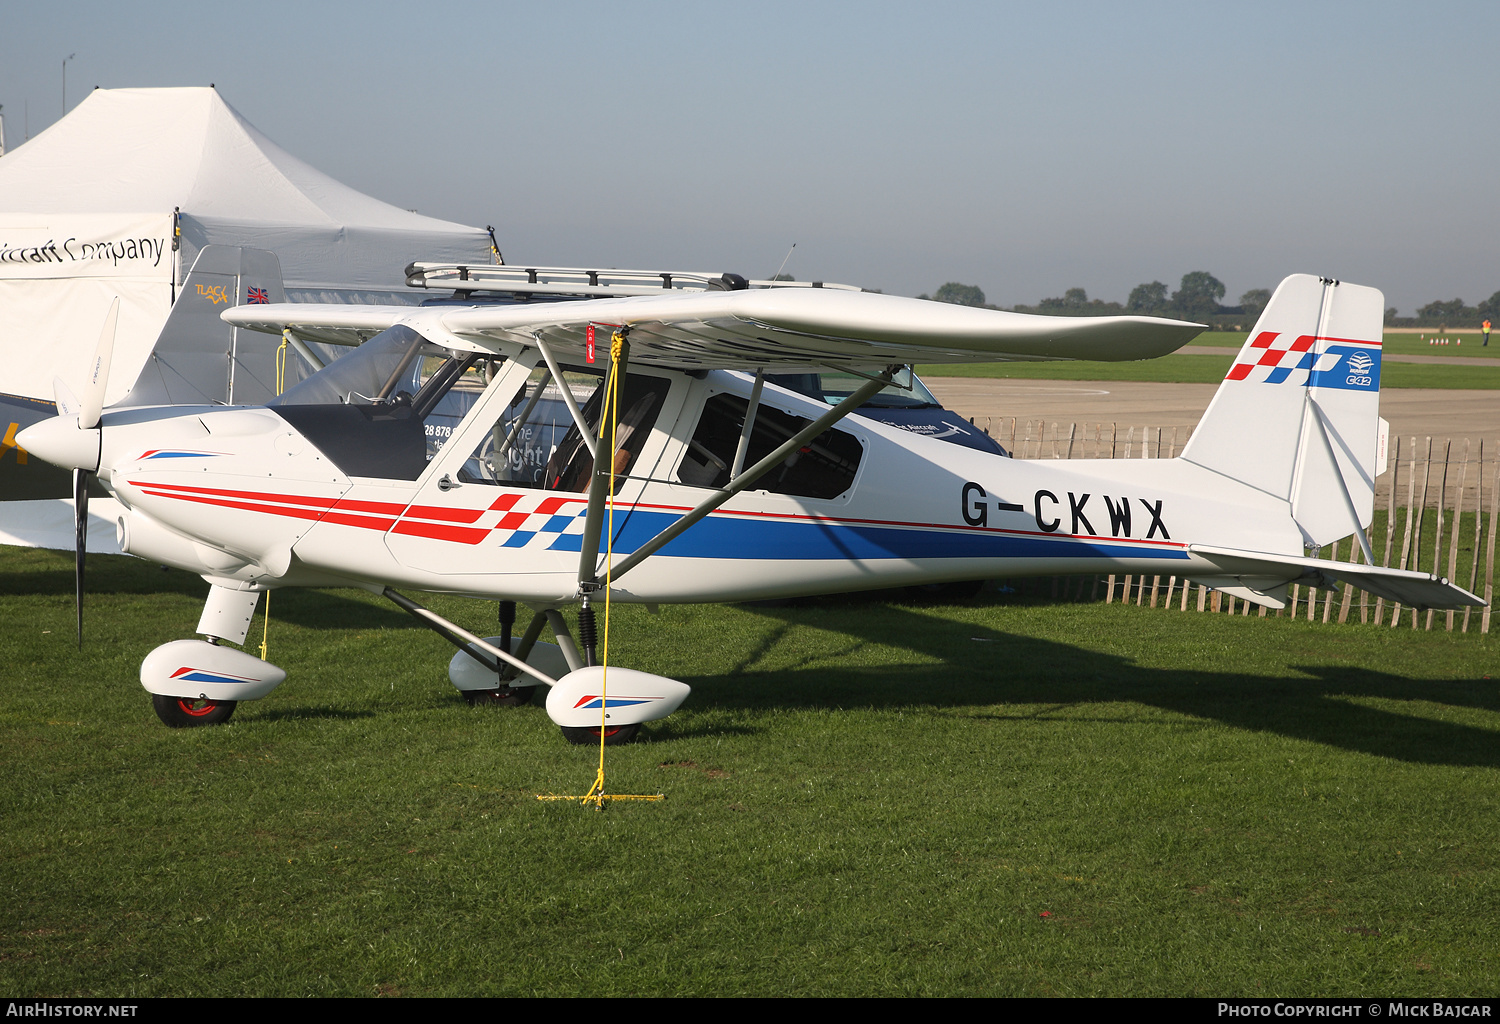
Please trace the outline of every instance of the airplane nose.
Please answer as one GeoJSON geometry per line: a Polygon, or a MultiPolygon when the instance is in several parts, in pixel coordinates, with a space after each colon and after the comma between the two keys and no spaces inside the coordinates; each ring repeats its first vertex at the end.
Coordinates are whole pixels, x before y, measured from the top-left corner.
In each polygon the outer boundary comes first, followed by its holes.
{"type": "Polygon", "coordinates": [[[59,416],[40,421],[21,431],[16,438],[17,444],[28,452],[54,465],[67,469],[78,469],[94,472],[99,468],[101,453],[101,429],[97,428],[84,430],[79,427],[77,416],[59,416]]]}

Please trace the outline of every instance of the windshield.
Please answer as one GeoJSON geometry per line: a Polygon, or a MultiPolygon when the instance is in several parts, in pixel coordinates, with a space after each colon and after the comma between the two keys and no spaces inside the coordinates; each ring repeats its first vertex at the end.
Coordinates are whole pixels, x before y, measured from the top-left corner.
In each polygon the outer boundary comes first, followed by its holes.
{"type": "Polygon", "coordinates": [[[448,354],[442,349],[427,342],[414,330],[405,326],[396,326],[377,335],[354,351],[338,359],[268,403],[272,407],[292,405],[376,404],[392,399],[402,391],[413,395],[420,385],[417,376],[422,368],[417,357],[420,353],[440,358],[448,354]]]}
{"type": "MultiPolygon", "coordinates": [[[[869,379],[855,374],[830,371],[823,373],[768,375],[767,380],[801,394],[818,399],[832,405],[846,398],[869,379]]],[[[916,408],[939,407],[937,400],[908,367],[903,367],[894,377],[893,383],[866,400],[863,407],[894,408],[916,408]]]]}
{"type": "Polygon", "coordinates": [[[414,480],[421,474],[496,374],[501,359],[470,353],[453,353],[428,341],[409,327],[397,326],[380,334],[268,403],[348,475],[414,480]]]}

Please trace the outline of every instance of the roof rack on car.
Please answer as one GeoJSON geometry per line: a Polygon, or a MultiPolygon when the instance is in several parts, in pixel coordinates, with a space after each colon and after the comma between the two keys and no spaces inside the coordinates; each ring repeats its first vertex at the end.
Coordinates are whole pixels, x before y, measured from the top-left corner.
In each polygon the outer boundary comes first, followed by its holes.
{"type": "Polygon", "coordinates": [[[562,267],[491,266],[433,262],[414,262],[406,268],[406,282],[409,287],[454,289],[459,294],[473,291],[576,296],[648,295],[671,291],[742,290],[756,288],[822,288],[847,291],[862,291],[857,286],[817,281],[810,282],[754,280],[732,273],[717,274],[687,271],[656,271],[562,267]]]}

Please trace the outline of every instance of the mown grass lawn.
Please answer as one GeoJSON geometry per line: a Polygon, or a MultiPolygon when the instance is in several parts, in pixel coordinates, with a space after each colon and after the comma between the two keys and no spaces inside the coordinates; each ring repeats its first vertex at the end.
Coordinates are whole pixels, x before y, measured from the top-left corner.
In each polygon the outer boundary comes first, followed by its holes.
{"type": "MultiPolygon", "coordinates": [[[[449,650],[393,608],[360,591],[280,592],[273,597],[269,656],[292,673],[287,683],[219,728],[172,732],[158,724],[135,677],[140,658],[159,642],[191,635],[206,584],[129,558],[91,558],[87,646],[73,645],[70,555],[0,548],[0,812],[5,823],[0,878],[0,989],[18,995],[926,994],[1488,995],[1500,968],[1500,688],[1489,638],[1096,605],[1053,605],[991,593],[966,606],[927,606],[893,598],[837,598],[782,607],[619,609],[610,636],[617,663],[677,676],[695,688],[686,706],[633,746],[608,751],[609,791],[666,794],[664,803],[615,804],[602,812],[536,801],[536,793],[582,793],[594,778],[596,750],[565,745],[541,708],[467,709],[444,678],[449,650]]],[[[482,630],[494,606],[434,598],[437,609],[482,630]]]]}

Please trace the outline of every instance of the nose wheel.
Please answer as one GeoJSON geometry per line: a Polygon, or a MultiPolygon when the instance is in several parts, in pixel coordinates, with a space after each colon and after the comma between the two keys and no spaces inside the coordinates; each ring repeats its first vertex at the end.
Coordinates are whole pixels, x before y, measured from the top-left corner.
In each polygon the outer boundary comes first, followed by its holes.
{"type": "Polygon", "coordinates": [[[188,728],[220,724],[228,720],[237,706],[237,701],[216,701],[203,697],[194,698],[152,694],[152,705],[158,717],[166,726],[174,728],[188,728]]]}

